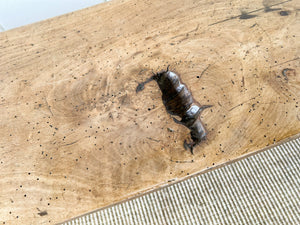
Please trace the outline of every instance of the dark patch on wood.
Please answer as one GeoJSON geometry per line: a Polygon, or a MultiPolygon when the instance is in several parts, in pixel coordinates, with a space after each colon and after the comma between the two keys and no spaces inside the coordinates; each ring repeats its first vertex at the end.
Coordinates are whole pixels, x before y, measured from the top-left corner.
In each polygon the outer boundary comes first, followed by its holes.
{"type": "MultiPolygon", "coordinates": [[[[257,9],[249,12],[247,12],[247,15],[257,12],[261,11],[265,11],[267,8],[267,10],[271,10],[271,7],[278,5],[283,4],[287,2],[289,2],[292,0],[289,0],[285,1],[273,4],[273,5],[266,6],[262,8],[257,9]]],[[[215,25],[220,23],[227,22],[227,21],[239,18],[243,16],[243,12],[241,15],[233,16],[226,19],[221,20],[208,25],[209,26],[215,25]]]]}
{"type": "Polygon", "coordinates": [[[281,11],[279,12],[280,16],[286,16],[290,15],[290,11],[281,11]]]}
{"type": "Polygon", "coordinates": [[[74,144],[78,142],[80,140],[75,140],[77,141],[74,141],[70,143],[68,143],[62,146],[69,146],[74,144]]]}
{"type": "Polygon", "coordinates": [[[42,211],[38,213],[38,215],[43,216],[48,215],[47,211],[42,211]]]}
{"type": "Polygon", "coordinates": [[[189,144],[185,139],[184,144],[184,149],[190,149],[191,153],[193,153],[193,148],[197,145],[201,143],[201,141],[205,140],[207,133],[205,128],[200,119],[200,115],[203,110],[207,108],[211,107],[211,105],[200,105],[193,97],[191,93],[185,84],[181,81],[180,76],[173,72],[169,70],[169,65],[167,69],[155,74],[144,82],[140,83],[136,89],[136,93],[144,89],[144,85],[152,80],[156,81],[162,93],[162,100],[168,113],[173,116],[173,120],[177,123],[185,126],[190,129],[191,133],[190,131],[192,141],[189,144]],[[175,116],[180,117],[181,120],[177,120],[175,116]]]}
{"type": "Polygon", "coordinates": [[[160,140],[157,140],[150,137],[147,137],[147,139],[157,142],[160,142],[160,140]]]}
{"type": "Polygon", "coordinates": [[[246,12],[242,12],[242,13],[239,18],[239,19],[243,19],[244,20],[254,18],[258,16],[256,15],[250,15],[250,14],[246,12]]]}
{"type": "Polygon", "coordinates": [[[295,69],[287,68],[286,68],[282,70],[282,74],[284,77],[285,81],[289,82],[288,81],[288,80],[291,75],[295,76],[296,74],[296,73],[295,69]]]}
{"type": "Polygon", "coordinates": [[[38,208],[36,209],[39,211],[38,214],[40,216],[44,216],[48,215],[47,211],[46,210],[42,211],[38,208]]]}

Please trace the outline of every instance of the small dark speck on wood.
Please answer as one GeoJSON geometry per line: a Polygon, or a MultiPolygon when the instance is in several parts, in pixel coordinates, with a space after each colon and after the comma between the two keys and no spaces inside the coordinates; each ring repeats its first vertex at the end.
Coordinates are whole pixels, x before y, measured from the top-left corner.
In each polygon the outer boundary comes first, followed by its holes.
{"type": "Polygon", "coordinates": [[[136,92],[142,91],[144,88],[144,83],[140,83],[140,85],[139,83],[136,89],[136,92]]]}
{"type": "Polygon", "coordinates": [[[239,18],[240,19],[250,19],[258,16],[256,15],[250,15],[250,14],[246,12],[242,12],[242,13],[239,18]]]}
{"type": "Polygon", "coordinates": [[[48,215],[47,211],[42,211],[38,213],[39,216],[43,216],[48,215]]]}
{"type": "Polygon", "coordinates": [[[160,140],[157,140],[150,137],[147,137],[147,139],[157,142],[160,142],[160,140]]]}
{"type": "Polygon", "coordinates": [[[167,129],[169,132],[173,132],[175,131],[171,128],[167,128],[167,129]]]}
{"type": "Polygon", "coordinates": [[[296,71],[294,69],[286,68],[282,70],[282,74],[284,77],[285,81],[289,82],[288,81],[288,77],[292,75],[296,75],[296,71]]]}
{"type": "Polygon", "coordinates": [[[291,13],[288,11],[281,11],[279,12],[280,16],[287,16],[291,13]]]}

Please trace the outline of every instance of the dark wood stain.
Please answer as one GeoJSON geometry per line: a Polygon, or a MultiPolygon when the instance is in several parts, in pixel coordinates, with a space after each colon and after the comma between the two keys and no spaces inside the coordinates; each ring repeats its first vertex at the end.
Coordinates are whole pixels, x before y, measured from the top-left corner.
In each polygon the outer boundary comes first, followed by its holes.
{"type": "Polygon", "coordinates": [[[42,211],[38,213],[39,216],[43,216],[48,215],[47,211],[42,211]]]}
{"type": "Polygon", "coordinates": [[[140,83],[136,88],[136,92],[143,90],[145,84],[153,80],[157,82],[162,93],[162,101],[166,108],[167,112],[173,116],[177,116],[181,118],[180,121],[173,117],[174,122],[181,124],[185,126],[191,130],[191,138],[192,140],[189,144],[185,139],[184,145],[185,149],[190,149],[193,154],[193,148],[206,138],[207,133],[199,117],[202,111],[207,108],[211,107],[211,105],[200,105],[193,97],[191,93],[185,84],[181,81],[180,76],[173,72],[169,71],[169,67],[165,70],[155,74],[144,82],[140,83]]]}

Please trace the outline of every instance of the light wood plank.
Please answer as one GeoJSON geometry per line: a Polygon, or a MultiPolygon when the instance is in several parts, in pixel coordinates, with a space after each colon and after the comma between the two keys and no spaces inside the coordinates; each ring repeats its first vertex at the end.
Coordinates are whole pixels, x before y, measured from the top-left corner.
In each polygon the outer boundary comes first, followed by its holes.
{"type": "Polygon", "coordinates": [[[0,224],[52,224],[129,197],[154,187],[160,186],[173,179],[178,179],[212,166],[232,160],[300,132],[299,94],[300,90],[299,63],[299,19],[296,1],[215,1],[146,1],[129,0],[110,2],[42,22],[0,33],[0,125],[0,224]],[[147,79],[151,74],[165,68],[170,63],[170,68],[180,74],[183,80],[190,88],[195,98],[202,104],[211,104],[215,106],[201,114],[208,131],[208,140],[196,148],[193,155],[183,149],[183,142],[189,135],[189,131],[184,127],[174,123],[162,104],[160,91],[154,82],[148,84],[143,92],[136,94],[135,89],[138,83],[147,79]],[[240,13],[254,11],[248,15],[240,13]]]}

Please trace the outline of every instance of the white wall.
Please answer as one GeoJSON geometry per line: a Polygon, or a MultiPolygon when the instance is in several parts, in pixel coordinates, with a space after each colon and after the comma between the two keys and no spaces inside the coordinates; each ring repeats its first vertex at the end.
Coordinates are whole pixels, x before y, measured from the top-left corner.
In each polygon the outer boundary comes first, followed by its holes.
{"type": "Polygon", "coordinates": [[[0,30],[7,30],[39,21],[42,20],[70,12],[88,7],[94,5],[107,1],[108,0],[0,0],[0,30]]]}

